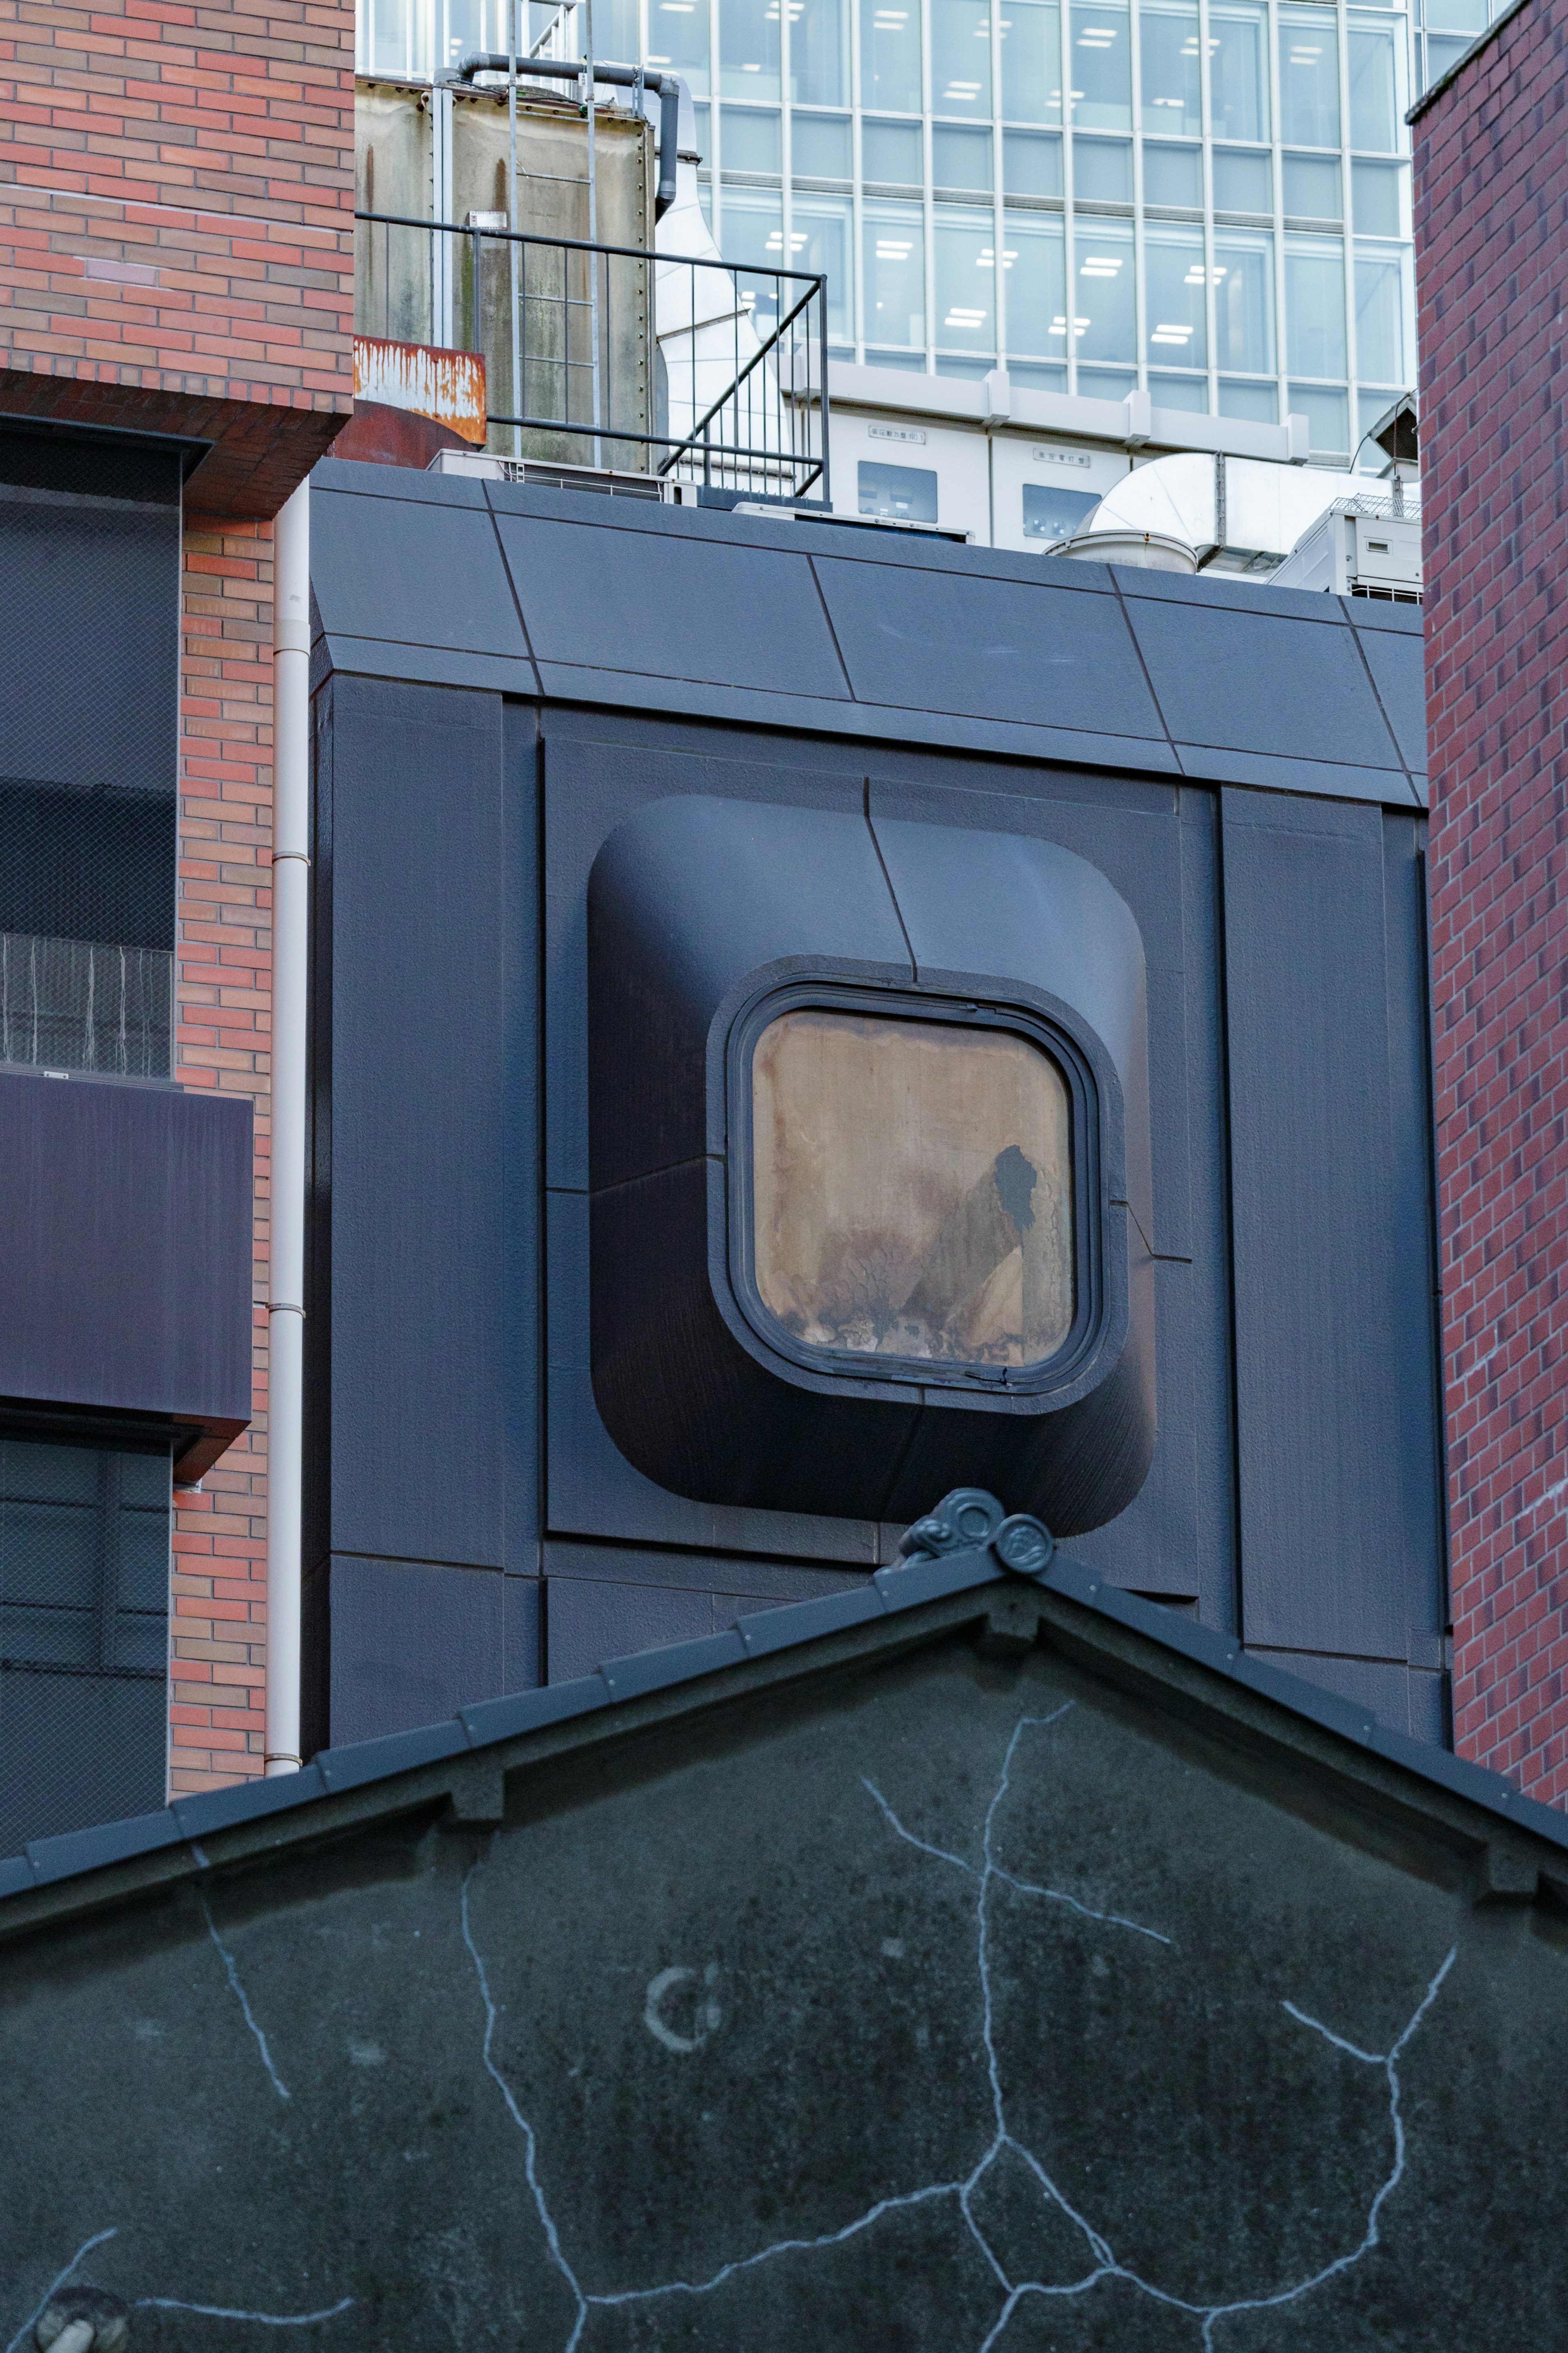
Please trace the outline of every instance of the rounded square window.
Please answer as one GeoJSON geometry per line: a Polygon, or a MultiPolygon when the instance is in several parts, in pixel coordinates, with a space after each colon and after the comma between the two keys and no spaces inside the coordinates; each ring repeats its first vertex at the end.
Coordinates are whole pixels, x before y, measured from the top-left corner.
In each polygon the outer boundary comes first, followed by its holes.
{"type": "Polygon", "coordinates": [[[784,1011],[757,1035],[751,1058],[751,1250],[755,1289],[769,1314],[803,1347],[982,1368],[1034,1366],[1055,1356],[1070,1335],[1077,1308],[1072,1090],[1059,1065],[1038,1045],[1010,1029],[808,1006],[784,1011]]]}

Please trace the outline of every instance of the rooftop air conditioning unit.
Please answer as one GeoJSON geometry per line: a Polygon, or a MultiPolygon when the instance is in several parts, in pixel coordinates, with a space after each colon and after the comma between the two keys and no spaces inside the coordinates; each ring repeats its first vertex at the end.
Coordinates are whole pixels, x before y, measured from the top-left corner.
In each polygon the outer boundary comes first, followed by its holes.
{"type": "Polygon", "coordinates": [[[1417,605],[1423,600],[1420,509],[1397,511],[1393,497],[1364,495],[1338,501],[1306,531],[1269,580],[1270,587],[1289,587],[1417,605]]]}

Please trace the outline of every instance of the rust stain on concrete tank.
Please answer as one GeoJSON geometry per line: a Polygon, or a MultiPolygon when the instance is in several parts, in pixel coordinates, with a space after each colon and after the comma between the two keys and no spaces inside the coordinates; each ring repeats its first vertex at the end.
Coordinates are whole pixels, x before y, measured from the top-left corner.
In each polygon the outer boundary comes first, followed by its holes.
{"type": "Polygon", "coordinates": [[[353,396],[433,417],[471,443],[482,447],[487,438],[486,363],[482,354],[402,342],[355,335],[353,349],[353,396]]]}

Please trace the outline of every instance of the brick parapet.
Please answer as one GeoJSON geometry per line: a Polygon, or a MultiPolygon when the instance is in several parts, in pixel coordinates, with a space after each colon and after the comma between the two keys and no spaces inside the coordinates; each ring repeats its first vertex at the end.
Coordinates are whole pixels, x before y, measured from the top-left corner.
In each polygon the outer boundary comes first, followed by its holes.
{"type": "Polygon", "coordinates": [[[234,5],[73,7],[67,0],[0,0],[0,409],[77,422],[145,414],[144,428],[216,441],[200,494],[209,511],[272,513],[353,410],[353,0],[240,0],[234,5]],[[145,408],[121,400],[104,418],[104,389],[143,395],[145,408]]]}
{"type": "Polygon", "coordinates": [[[1542,1799],[1568,1802],[1568,451],[1563,427],[1563,252],[1568,249],[1568,0],[1529,0],[1417,119],[1415,155],[1432,831],[1429,867],[1458,1746],[1542,1799]]]}

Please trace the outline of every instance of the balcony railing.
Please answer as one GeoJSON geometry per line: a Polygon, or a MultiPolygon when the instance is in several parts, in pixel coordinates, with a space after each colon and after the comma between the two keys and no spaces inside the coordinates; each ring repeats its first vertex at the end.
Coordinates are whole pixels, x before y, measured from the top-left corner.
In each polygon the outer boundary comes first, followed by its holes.
{"type": "Polygon", "coordinates": [[[459,227],[383,212],[356,212],[356,325],[362,333],[483,353],[486,364],[489,452],[500,457],[642,473],[774,499],[827,498],[826,281],[821,275],[474,226],[459,227]]]}

